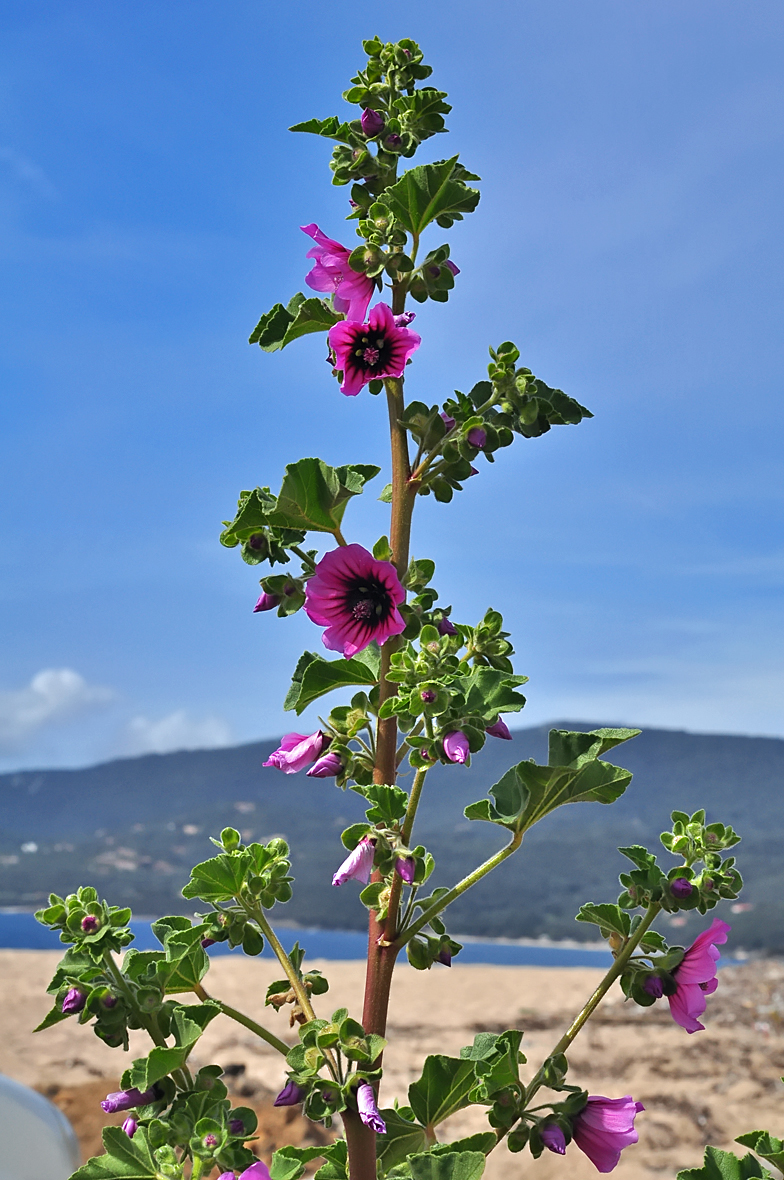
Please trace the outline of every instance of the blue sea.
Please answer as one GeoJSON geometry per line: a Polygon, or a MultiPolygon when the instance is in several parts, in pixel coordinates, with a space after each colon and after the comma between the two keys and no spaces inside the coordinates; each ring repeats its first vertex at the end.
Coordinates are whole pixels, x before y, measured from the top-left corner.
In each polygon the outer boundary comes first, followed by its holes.
{"type": "MultiPolygon", "coordinates": [[[[456,962],[516,966],[580,967],[609,967],[613,958],[607,949],[584,946],[534,942],[516,942],[471,939],[466,942],[456,962]]],[[[299,928],[279,926],[276,931],[287,952],[296,941],[307,950],[309,959],[357,960],[366,958],[367,935],[363,932],[299,928]]],[[[64,950],[57,936],[37,923],[30,912],[0,911],[0,949],[64,950]]],[[[152,932],[149,920],[140,919],[130,922],[135,938],[134,946],[139,949],[161,949],[152,932]]],[[[228,954],[243,955],[241,947],[229,952],[227,944],[216,944],[208,950],[211,957],[228,954]]],[[[272,956],[266,946],[262,957],[272,956]]]]}

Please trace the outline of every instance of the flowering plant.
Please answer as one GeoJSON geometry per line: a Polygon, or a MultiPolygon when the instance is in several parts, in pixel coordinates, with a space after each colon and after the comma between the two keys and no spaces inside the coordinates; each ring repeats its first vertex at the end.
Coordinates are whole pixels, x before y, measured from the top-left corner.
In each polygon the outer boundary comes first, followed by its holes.
{"type": "Polygon", "coordinates": [[[615,1168],[623,1148],[637,1141],[636,1117],[644,1108],[631,1096],[595,1096],[566,1081],[570,1045],[616,980],[630,1000],[645,1007],[667,997],[674,1019],[689,1033],[699,1030],[728,926],[718,919],[687,949],[668,945],[652,925],[660,913],[696,909],[703,914],[740,891],[741,879],[727,850],[739,840],[731,828],[677,811],[661,842],[679,863],[666,870],[644,846],[620,848],[629,865],[617,903],[583,904],[576,920],[596,926],[613,951],[613,965],[544,1062],[527,1071],[520,1028],[479,1036],[456,1057],[429,1055],[405,1105],[380,1106],[388,1002],[394,967],[402,950],[417,971],[451,965],[462,949],[444,923],[449,905],[518,851],[528,830],[567,803],[611,804],[627,789],[632,774],[604,758],[639,730],[551,731],[547,764],[520,761],[464,813],[469,820],[494,825],[506,843],[455,885],[428,890],[434,857],[413,839],[417,811],[432,766],[469,764],[489,739],[510,739],[506,718],[526,704],[503,617],[491,607],[477,623],[457,621],[434,587],[435,564],[409,555],[413,511],[421,495],[446,503],[501,449],[591,416],[581,404],[519,365],[520,351],[509,341],[491,349],[487,377],[437,404],[405,400],[404,377],[422,342],[406,302],[446,302],[460,272],[444,243],[420,257],[421,236],[434,225],[448,230],[478,205],[477,178],[455,157],[398,171],[424,141],[445,130],[446,94],[424,83],[431,73],[414,41],[385,44],[376,39],[363,43],[368,61],[342,97],[359,109],[354,119],[312,119],[291,129],[333,140],[333,184],[347,186],[359,244],[351,250],[309,223],[311,270],[304,281],[326,299],[298,294],[263,315],[249,339],[266,351],[280,350],[307,333],[324,333],[338,395],[385,395],[390,422],[391,476],[379,499],[389,506],[389,528],[371,547],[343,536],[348,503],[381,471],[375,463],[333,467],[313,456],[288,465],[277,496],[266,485],[243,493],[220,538],[249,564],[289,567],[263,576],[256,611],[284,617],[303,609],[336,659],[307,650],[297,664],[284,707],[298,714],[332,690],[357,690],[310,734],[288,733],[264,765],[334,781],[366,800],[366,819],[343,832],[344,862],[336,853],[333,887],[357,880],[370,917],[367,977],[362,1012],[315,1012],[329,984],[297,945],[287,955],[270,922],[270,912],[292,896],[288,845],[280,838],[245,845],[232,827],[215,839],[218,854],[194,867],[182,895],[207,907],[192,918],[168,915],[152,924],[161,949],[143,953],[131,947],[130,910],[108,906],[90,886],[51,902],[37,916],[69,945],[49,988],[55,1002],[41,1029],[75,1015],[110,1046],[128,1048],[128,1029],[146,1029],[154,1047],[124,1070],[121,1090],[106,1096],[104,1110],[130,1112],[122,1128],[105,1128],[105,1152],[75,1173],[80,1180],[206,1177],[217,1170],[222,1180],[298,1180],[310,1160],[322,1155],[321,1180],[479,1178],[492,1150],[568,1153],[573,1143],[604,1173],[615,1168]],[[232,1108],[218,1064],[192,1070],[193,1052],[207,1024],[223,1016],[237,1021],[281,1053],[280,1106],[301,1104],[308,1118],[330,1124],[339,1117],[346,1137],[325,1148],[280,1148],[268,1167],[251,1152],[257,1116],[248,1108],[232,1108]],[[277,1012],[288,1008],[295,1045],[207,992],[208,947],[220,941],[257,956],[268,943],[284,975],[269,987],[265,1002],[277,1012]],[[438,1128],[449,1116],[473,1103],[487,1109],[488,1130],[456,1142],[439,1142],[438,1128]]]}

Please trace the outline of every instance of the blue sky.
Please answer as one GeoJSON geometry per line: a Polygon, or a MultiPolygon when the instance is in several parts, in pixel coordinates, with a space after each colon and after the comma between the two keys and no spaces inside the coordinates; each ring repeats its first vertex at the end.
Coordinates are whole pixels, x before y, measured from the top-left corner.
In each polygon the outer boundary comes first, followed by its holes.
{"type": "MultiPolygon", "coordinates": [[[[455,153],[483,179],[479,211],[445,235],[462,272],[449,305],[425,304],[416,321],[424,341],[407,379],[410,396],[436,400],[483,377],[487,345],[514,338],[529,368],[592,408],[595,419],[507,449],[448,506],[420,503],[413,552],[437,559],[437,584],[459,620],[474,621],[489,604],[504,612],[531,689],[521,724],[567,717],[709,731],[784,735],[782,472],[782,185],[784,12],[778,2],[628,0],[457,0],[367,16],[353,3],[274,5],[259,0],[49,4],[0,2],[1,431],[0,476],[0,768],[81,764],[118,754],[249,740],[297,727],[279,706],[296,656],[320,641],[308,619],[251,615],[259,574],[216,541],[240,488],[279,483],[285,463],[313,453],[332,463],[386,461],[382,401],[341,396],[323,361],[323,339],[313,337],[270,357],[245,342],[260,313],[303,287],[308,242],[297,227],[312,221],[349,244],[345,189],[330,186],[327,142],[286,132],[292,122],[339,112],[365,36],[416,37],[454,105],[449,136],[429,141],[422,159],[455,153]]],[[[372,489],[346,516],[349,537],[370,546],[387,524],[372,489]]]]}

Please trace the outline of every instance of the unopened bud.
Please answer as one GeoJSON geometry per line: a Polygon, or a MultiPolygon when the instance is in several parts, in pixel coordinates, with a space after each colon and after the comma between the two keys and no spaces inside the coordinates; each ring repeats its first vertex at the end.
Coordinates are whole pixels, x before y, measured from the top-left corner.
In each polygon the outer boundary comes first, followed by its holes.
{"type": "Polygon", "coordinates": [[[97,931],[100,927],[100,921],[96,916],[88,914],[81,921],[81,927],[82,931],[89,934],[97,931]]]}
{"type": "Polygon", "coordinates": [[[62,1004],[62,1012],[66,1014],[75,1014],[83,1010],[87,996],[78,988],[72,988],[68,990],[62,1004]]]}
{"type": "Polygon", "coordinates": [[[383,130],[385,125],[385,121],[382,114],[370,108],[365,108],[362,113],[360,122],[362,127],[363,134],[369,138],[373,138],[379,135],[383,130]]]}
{"type": "Polygon", "coordinates": [[[693,893],[693,886],[689,880],[685,878],[680,877],[673,879],[670,883],[670,891],[673,897],[679,900],[688,898],[693,893]]]}

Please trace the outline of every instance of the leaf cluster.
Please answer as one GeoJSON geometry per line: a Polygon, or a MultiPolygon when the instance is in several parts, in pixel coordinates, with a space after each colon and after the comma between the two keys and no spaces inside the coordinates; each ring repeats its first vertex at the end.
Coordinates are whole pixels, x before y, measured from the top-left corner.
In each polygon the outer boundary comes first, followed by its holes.
{"type": "MultiPolygon", "coordinates": [[[[235,829],[227,828],[222,832],[220,841],[212,841],[224,850],[218,855],[198,864],[192,869],[190,879],[182,891],[184,898],[197,898],[217,906],[236,901],[249,917],[256,908],[272,909],[276,902],[286,903],[292,895],[288,844],[282,839],[274,838],[265,844],[254,842],[246,846],[241,843],[239,834],[235,829]]],[[[260,946],[249,953],[259,954],[264,946],[259,934],[260,946]]]]}

